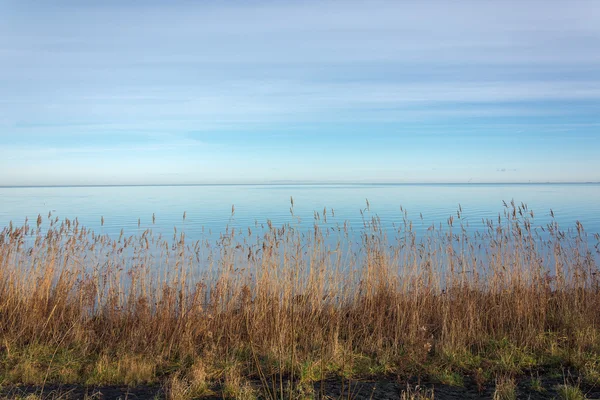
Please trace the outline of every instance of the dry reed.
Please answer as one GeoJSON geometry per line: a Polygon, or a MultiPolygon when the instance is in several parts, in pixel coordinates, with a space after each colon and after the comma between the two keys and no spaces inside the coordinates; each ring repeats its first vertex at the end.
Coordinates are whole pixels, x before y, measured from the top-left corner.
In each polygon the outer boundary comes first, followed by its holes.
{"type": "Polygon", "coordinates": [[[317,381],[327,376],[350,377],[385,374],[408,376],[426,374],[450,385],[466,373],[490,382],[497,376],[510,377],[546,365],[573,365],[592,378],[599,375],[600,335],[600,297],[597,255],[580,223],[573,230],[561,231],[555,221],[542,228],[534,228],[532,211],[513,202],[496,221],[485,221],[485,231],[470,234],[460,210],[443,225],[432,226],[422,238],[415,233],[405,215],[393,238],[386,235],[378,218],[364,211],[364,224],[358,236],[345,224],[323,223],[333,212],[315,213],[314,225],[308,230],[297,224],[276,227],[269,221],[264,229],[242,231],[230,228],[215,242],[189,242],[184,233],[175,230],[172,239],[153,234],[151,228],[137,236],[113,238],[92,232],[75,221],[39,217],[36,226],[6,227],[0,234],[0,374],[5,382],[32,383],[60,382],[136,384],[166,382],[181,393],[205,391],[216,381],[231,392],[246,390],[248,379],[261,382],[266,397],[277,397],[299,391],[304,383],[317,381]]]}

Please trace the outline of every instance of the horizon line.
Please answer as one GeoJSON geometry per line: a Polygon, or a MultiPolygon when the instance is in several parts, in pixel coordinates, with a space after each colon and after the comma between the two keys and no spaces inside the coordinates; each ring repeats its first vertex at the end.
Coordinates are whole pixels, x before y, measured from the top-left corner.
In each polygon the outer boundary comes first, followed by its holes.
{"type": "Polygon", "coordinates": [[[181,187],[204,186],[340,186],[345,185],[362,186],[373,186],[377,185],[390,186],[431,185],[565,185],[590,184],[588,185],[600,184],[600,181],[586,181],[578,182],[562,181],[558,182],[544,181],[538,181],[534,182],[279,182],[247,183],[167,183],[145,184],[77,184],[37,185],[0,185],[0,188],[64,188],[111,187],[181,187]]]}

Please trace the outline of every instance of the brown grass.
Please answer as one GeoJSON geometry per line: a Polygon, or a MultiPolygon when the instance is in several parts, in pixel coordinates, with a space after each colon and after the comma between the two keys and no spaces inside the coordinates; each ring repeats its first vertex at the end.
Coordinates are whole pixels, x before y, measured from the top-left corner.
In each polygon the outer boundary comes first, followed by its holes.
{"type": "Polygon", "coordinates": [[[325,223],[332,213],[317,214],[310,230],[296,223],[244,231],[228,229],[215,244],[207,241],[190,242],[176,229],[171,239],[146,231],[140,235],[115,239],[91,232],[76,221],[38,218],[37,226],[6,227],[0,234],[0,376],[4,382],[44,383],[65,380],[90,384],[119,383],[132,385],[161,382],[170,387],[173,398],[183,398],[190,393],[206,392],[216,383],[234,397],[254,397],[247,380],[260,381],[266,397],[292,396],[294,391],[326,376],[347,378],[387,374],[410,376],[425,374],[450,384],[461,384],[466,373],[485,383],[499,376],[509,383],[512,377],[542,366],[573,365],[597,380],[600,349],[600,292],[596,252],[579,222],[573,230],[561,231],[555,221],[541,229],[533,229],[533,214],[525,205],[510,204],[496,221],[486,221],[486,231],[469,234],[460,210],[443,225],[431,227],[426,236],[418,238],[405,214],[394,236],[386,236],[377,217],[369,218],[367,209],[359,236],[345,224],[325,223]]]}

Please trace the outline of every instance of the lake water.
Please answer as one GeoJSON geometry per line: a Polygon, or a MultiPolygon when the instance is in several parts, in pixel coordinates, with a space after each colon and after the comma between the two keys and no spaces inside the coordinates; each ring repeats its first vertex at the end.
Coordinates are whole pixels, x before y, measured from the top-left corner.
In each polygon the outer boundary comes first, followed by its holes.
{"type": "Polygon", "coordinates": [[[525,203],[535,213],[534,226],[543,226],[551,220],[550,211],[563,229],[575,227],[576,221],[580,221],[588,233],[600,233],[600,184],[404,184],[400,185],[360,184],[354,185],[219,185],[173,186],[94,187],[0,187],[0,227],[7,226],[11,220],[16,225],[22,224],[27,216],[33,226],[39,213],[45,218],[50,211],[54,217],[73,219],[77,217],[82,225],[112,236],[118,236],[122,229],[126,235],[138,233],[150,227],[156,232],[172,233],[174,226],[184,230],[190,239],[206,238],[209,232],[213,234],[224,231],[227,226],[246,229],[271,220],[275,226],[290,222],[311,228],[317,211],[320,215],[327,208],[328,223],[342,223],[346,220],[354,230],[359,231],[363,225],[361,211],[369,205],[368,216],[378,215],[385,230],[391,230],[404,219],[401,208],[406,211],[417,232],[424,231],[432,224],[445,223],[450,215],[455,215],[460,203],[470,230],[482,229],[482,219],[495,219],[504,210],[503,201],[525,203]],[[294,217],[290,212],[290,197],[294,198],[294,217]]]}

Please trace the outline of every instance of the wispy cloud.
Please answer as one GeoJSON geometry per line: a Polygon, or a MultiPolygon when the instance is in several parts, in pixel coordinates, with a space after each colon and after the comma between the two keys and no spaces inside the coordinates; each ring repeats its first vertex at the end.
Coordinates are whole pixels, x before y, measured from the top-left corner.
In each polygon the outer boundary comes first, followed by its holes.
{"type": "MultiPolygon", "coordinates": [[[[388,139],[398,135],[421,151],[445,157],[446,142],[415,142],[413,137],[432,132],[460,140],[464,131],[475,132],[482,139],[468,144],[460,162],[467,168],[475,168],[483,162],[476,154],[481,150],[489,152],[498,144],[485,136],[506,137],[506,143],[522,143],[555,155],[565,151],[570,158],[589,157],[590,141],[600,122],[597,111],[600,104],[600,4],[596,1],[409,1],[215,2],[159,2],[77,1],[63,0],[42,4],[25,0],[18,2],[0,1],[0,150],[34,166],[42,153],[45,158],[124,151],[147,153],[161,150],[166,154],[205,154],[193,140],[230,147],[218,153],[221,161],[267,159],[274,140],[279,150],[294,158],[291,148],[301,142],[307,150],[313,135],[320,135],[324,144],[345,136],[348,150],[356,157],[364,149],[350,135],[371,135],[384,153],[394,145],[400,152],[402,142],[388,139]],[[540,141],[540,137],[563,133],[573,141],[540,141]],[[261,156],[242,154],[249,147],[261,156]],[[259,144],[243,135],[263,138],[259,144]],[[29,144],[38,152],[26,151],[29,144]]],[[[393,175],[401,161],[393,159],[386,174],[393,175]]]]}

